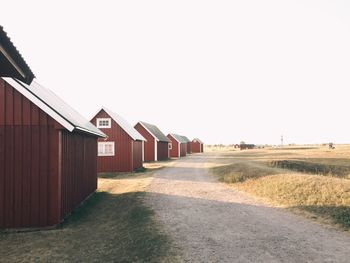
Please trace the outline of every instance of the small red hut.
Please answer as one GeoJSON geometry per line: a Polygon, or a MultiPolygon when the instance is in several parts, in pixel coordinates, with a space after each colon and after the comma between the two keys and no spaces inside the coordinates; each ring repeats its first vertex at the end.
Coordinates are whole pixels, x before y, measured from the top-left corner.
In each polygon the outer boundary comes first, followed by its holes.
{"type": "Polygon", "coordinates": [[[105,135],[49,90],[43,87],[33,80],[34,75],[0,26],[0,185],[0,228],[46,227],[58,224],[76,207],[97,189],[97,138],[105,135]]]}
{"type": "Polygon", "coordinates": [[[134,127],[147,141],[144,142],[144,161],[156,161],[165,160],[169,158],[169,139],[161,132],[157,126],[144,122],[139,121],[134,127]]]}
{"type": "Polygon", "coordinates": [[[172,157],[177,158],[186,156],[187,150],[187,142],[183,137],[183,136],[175,134],[169,134],[167,135],[168,139],[172,142],[169,145],[169,153],[170,157],[172,157]]]}
{"type": "Polygon", "coordinates": [[[194,139],[193,139],[191,143],[192,145],[192,152],[195,153],[201,153],[203,152],[204,144],[200,139],[196,138],[194,139]]]}
{"type": "Polygon", "coordinates": [[[91,122],[104,132],[108,136],[107,140],[99,139],[98,144],[98,156],[97,160],[98,168],[98,172],[131,172],[143,167],[143,145],[145,138],[122,117],[110,110],[104,107],[92,118],[91,122]]]}
{"type": "Polygon", "coordinates": [[[192,145],[191,140],[189,140],[186,136],[182,136],[184,140],[185,140],[187,145],[186,144],[186,148],[187,154],[191,154],[192,152],[192,145]]]}

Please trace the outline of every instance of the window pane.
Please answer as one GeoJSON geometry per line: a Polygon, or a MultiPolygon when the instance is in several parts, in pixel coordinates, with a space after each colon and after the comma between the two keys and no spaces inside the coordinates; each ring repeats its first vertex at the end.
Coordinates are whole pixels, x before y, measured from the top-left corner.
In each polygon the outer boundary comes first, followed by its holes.
{"type": "Polygon", "coordinates": [[[103,154],[104,152],[104,147],[103,143],[100,143],[99,141],[98,146],[98,154],[103,154]]]}

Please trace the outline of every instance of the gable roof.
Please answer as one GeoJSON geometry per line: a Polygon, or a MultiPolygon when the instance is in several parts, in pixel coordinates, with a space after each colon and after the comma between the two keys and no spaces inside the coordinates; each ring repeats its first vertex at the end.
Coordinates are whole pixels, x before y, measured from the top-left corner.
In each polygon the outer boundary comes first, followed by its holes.
{"type": "Polygon", "coordinates": [[[187,143],[187,142],[183,137],[183,136],[176,134],[171,133],[168,135],[170,135],[176,140],[180,143],[187,143]]]}
{"type": "Polygon", "coordinates": [[[200,144],[204,144],[200,139],[196,138],[195,137],[192,141],[194,142],[195,141],[199,142],[200,144]]]}
{"type": "Polygon", "coordinates": [[[0,77],[10,77],[15,78],[22,81],[27,84],[31,83],[35,76],[22,56],[16,48],[9,37],[8,37],[6,32],[4,31],[2,26],[0,26],[0,77]]]}
{"type": "Polygon", "coordinates": [[[157,126],[155,126],[155,125],[140,121],[139,123],[152,135],[154,136],[157,141],[164,142],[169,142],[169,139],[161,132],[157,126]]]}
{"type": "Polygon", "coordinates": [[[35,81],[28,85],[17,80],[10,78],[1,78],[9,84],[19,92],[60,124],[69,131],[71,132],[75,130],[81,131],[86,133],[101,137],[106,137],[106,135],[92,124],[86,119],[61,99],[57,95],[51,91],[45,88],[39,84],[35,81]]]}
{"type": "Polygon", "coordinates": [[[190,140],[185,136],[182,136],[183,138],[186,142],[187,143],[192,141],[190,140]]]}
{"type": "Polygon", "coordinates": [[[105,107],[101,107],[103,108],[99,111],[103,110],[120,126],[133,140],[137,140],[146,141],[146,139],[133,127],[123,118],[119,115],[110,110],[105,107]]]}

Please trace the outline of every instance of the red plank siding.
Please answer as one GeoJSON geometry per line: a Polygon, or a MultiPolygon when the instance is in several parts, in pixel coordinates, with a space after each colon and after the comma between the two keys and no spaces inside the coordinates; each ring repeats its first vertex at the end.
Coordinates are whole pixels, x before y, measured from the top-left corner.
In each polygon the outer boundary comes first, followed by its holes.
{"type": "MultiPolygon", "coordinates": [[[[102,131],[108,136],[108,140],[101,139],[97,140],[102,142],[107,141],[115,141],[115,156],[98,156],[97,158],[98,172],[132,172],[134,169],[133,150],[133,146],[132,144],[133,140],[112,118],[111,128],[101,128],[102,131]]],[[[93,119],[91,122],[96,126],[96,118],[111,118],[105,111],[101,110],[93,119]]]]}
{"type": "Polygon", "coordinates": [[[59,129],[63,128],[50,117],[9,85],[4,80],[0,79],[0,228],[38,227],[55,225],[74,208],[78,205],[97,188],[97,166],[96,162],[97,150],[97,137],[78,133],[71,133],[62,129],[68,144],[64,148],[60,143],[59,129]],[[64,193],[66,199],[62,200],[61,179],[67,184],[63,186],[71,192],[64,193]],[[66,203],[64,214],[61,210],[62,203],[66,203]],[[58,159],[63,156],[69,164],[58,159]]]}
{"type": "Polygon", "coordinates": [[[140,123],[136,123],[138,124],[134,127],[146,140],[144,143],[144,161],[148,162],[153,161],[155,161],[155,139],[152,134],[150,134],[140,123]]]}
{"type": "Polygon", "coordinates": [[[5,84],[0,78],[0,226],[4,226],[4,217],[3,215],[5,211],[4,203],[5,183],[5,132],[4,128],[5,122],[5,84]]]}
{"type": "Polygon", "coordinates": [[[191,154],[192,152],[191,142],[188,142],[186,146],[187,154],[191,154]]]}
{"type": "Polygon", "coordinates": [[[192,152],[195,153],[200,153],[201,151],[201,143],[200,143],[197,141],[193,141],[191,142],[192,146],[192,152]]]}
{"type": "Polygon", "coordinates": [[[65,217],[76,207],[92,193],[97,189],[97,168],[96,163],[97,147],[96,138],[92,136],[78,133],[71,133],[62,129],[61,134],[61,162],[62,166],[61,177],[61,220],[65,217]]]}
{"type": "Polygon", "coordinates": [[[141,168],[143,166],[142,155],[142,141],[133,141],[133,170],[135,170],[141,168]]]}
{"type": "Polygon", "coordinates": [[[186,156],[187,152],[187,143],[181,143],[180,146],[180,156],[182,157],[186,156]]]}
{"type": "Polygon", "coordinates": [[[180,157],[179,155],[179,151],[180,143],[178,143],[178,141],[170,135],[166,136],[171,140],[171,143],[172,147],[169,152],[170,156],[170,157],[174,158],[178,158],[180,157]]]}
{"type": "Polygon", "coordinates": [[[0,160],[2,172],[0,178],[0,227],[14,227],[43,226],[47,225],[47,209],[49,200],[47,196],[48,175],[47,177],[48,155],[47,150],[50,146],[48,131],[50,128],[48,124],[48,116],[25,98],[8,84],[0,79],[0,99],[2,107],[0,107],[0,160]],[[41,123],[38,122],[41,114],[41,123]]]}
{"type": "Polygon", "coordinates": [[[168,142],[157,142],[157,153],[159,162],[161,160],[167,160],[169,157],[169,149],[168,142]]]}

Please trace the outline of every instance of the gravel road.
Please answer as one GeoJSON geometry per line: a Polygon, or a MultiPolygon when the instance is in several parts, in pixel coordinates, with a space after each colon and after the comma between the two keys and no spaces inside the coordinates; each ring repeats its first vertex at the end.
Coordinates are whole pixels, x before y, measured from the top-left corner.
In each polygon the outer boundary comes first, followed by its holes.
{"type": "Polygon", "coordinates": [[[166,231],[174,240],[176,246],[182,251],[185,262],[350,262],[350,235],[316,223],[282,209],[267,207],[253,199],[226,186],[208,175],[207,168],[214,163],[218,156],[209,153],[194,155],[174,161],[170,166],[157,172],[147,189],[147,196],[146,201],[155,211],[157,219],[164,225],[166,231]]]}

